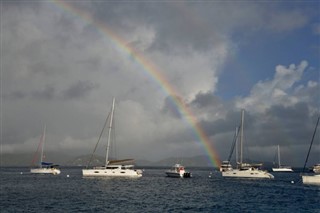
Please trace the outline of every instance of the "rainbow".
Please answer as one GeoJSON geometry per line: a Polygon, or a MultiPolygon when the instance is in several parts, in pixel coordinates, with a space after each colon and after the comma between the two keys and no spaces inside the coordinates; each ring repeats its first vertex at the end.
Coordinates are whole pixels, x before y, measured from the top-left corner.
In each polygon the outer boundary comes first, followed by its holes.
{"type": "Polygon", "coordinates": [[[155,83],[159,85],[162,90],[171,98],[172,102],[179,112],[182,117],[190,124],[195,134],[202,144],[210,161],[213,166],[220,167],[220,161],[218,156],[208,137],[198,122],[196,117],[183,101],[173,87],[162,73],[151,61],[146,59],[140,52],[131,46],[123,39],[118,35],[111,30],[106,24],[98,20],[96,20],[87,12],[78,8],[77,8],[66,1],[58,0],[52,0],[52,2],[60,8],[67,12],[68,12],[77,17],[79,17],[84,21],[94,26],[104,35],[121,51],[128,55],[136,61],[144,69],[142,69],[155,83]]]}

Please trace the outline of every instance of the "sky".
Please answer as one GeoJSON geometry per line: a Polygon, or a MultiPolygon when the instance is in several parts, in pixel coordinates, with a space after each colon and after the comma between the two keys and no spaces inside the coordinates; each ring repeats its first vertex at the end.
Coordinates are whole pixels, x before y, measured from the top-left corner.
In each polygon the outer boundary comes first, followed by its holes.
{"type": "MultiPolygon", "coordinates": [[[[280,145],[282,163],[294,166],[303,166],[319,114],[320,94],[319,80],[320,38],[320,1],[156,1],[27,1],[11,1],[1,0],[0,24],[1,100],[1,154],[35,152],[45,124],[47,129],[45,150],[73,156],[91,154],[111,106],[113,97],[116,98],[115,124],[117,157],[131,158],[155,161],[170,157],[182,158],[203,155],[225,161],[230,151],[235,130],[240,122],[241,110],[245,109],[244,128],[244,157],[261,161],[274,161],[276,146],[280,145]],[[203,132],[207,141],[198,136],[199,130],[203,132]]],[[[309,161],[310,165],[320,162],[320,136],[317,132],[309,161]]],[[[99,152],[104,156],[105,136],[99,152]]]]}

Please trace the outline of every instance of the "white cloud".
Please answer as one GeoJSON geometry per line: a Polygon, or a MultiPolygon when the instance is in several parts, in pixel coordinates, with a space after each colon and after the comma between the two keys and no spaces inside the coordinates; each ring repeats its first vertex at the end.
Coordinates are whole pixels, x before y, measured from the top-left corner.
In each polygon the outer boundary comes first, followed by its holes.
{"type": "Polygon", "coordinates": [[[280,104],[281,105],[288,106],[296,104],[299,100],[299,98],[294,96],[290,91],[295,90],[294,85],[300,81],[302,77],[303,73],[306,69],[308,65],[307,61],[303,61],[297,66],[292,64],[288,67],[281,65],[276,66],[274,78],[270,80],[260,81],[255,85],[253,87],[251,91],[249,96],[238,100],[236,104],[238,108],[243,108],[254,111],[260,112],[264,112],[268,108],[274,105],[280,104]]]}

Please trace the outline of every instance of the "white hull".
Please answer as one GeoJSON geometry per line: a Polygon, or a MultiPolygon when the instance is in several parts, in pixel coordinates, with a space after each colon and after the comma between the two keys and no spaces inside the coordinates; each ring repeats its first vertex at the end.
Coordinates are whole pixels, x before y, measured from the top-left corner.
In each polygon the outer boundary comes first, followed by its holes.
{"type": "Polygon", "coordinates": [[[142,172],[141,170],[127,169],[115,168],[117,169],[99,168],[96,168],[92,169],[83,169],[82,172],[84,177],[140,177],[142,176],[142,172]]]}
{"type": "Polygon", "coordinates": [[[294,171],[290,168],[272,168],[272,171],[275,172],[292,172],[294,171]]]}
{"type": "Polygon", "coordinates": [[[31,168],[30,173],[37,174],[52,174],[57,175],[61,173],[61,171],[59,169],[55,168],[34,168],[36,169],[32,169],[31,168]]]}
{"type": "MultiPolygon", "coordinates": [[[[240,147],[240,158],[236,157],[237,164],[239,169],[232,169],[230,162],[231,154],[229,157],[228,161],[223,161],[222,166],[221,164],[220,170],[222,174],[223,177],[234,178],[254,178],[252,179],[260,178],[273,179],[274,177],[273,175],[265,171],[258,169],[262,164],[254,164],[244,163],[243,160],[243,154],[242,156],[243,150],[243,136],[244,116],[244,110],[241,111],[241,115],[240,144],[239,143],[240,147]]],[[[237,135],[238,129],[236,132],[234,144],[236,148],[238,147],[237,140],[237,135]]]]}
{"type": "MultiPolygon", "coordinates": [[[[113,129],[113,122],[115,103],[115,99],[113,99],[111,111],[108,117],[109,121],[109,128],[107,145],[106,156],[106,162],[105,166],[101,167],[95,167],[91,169],[84,169],[83,168],[82,173],[84,177],[140,177],[142,176],[142,172],[143,171],[134,169],[134,165],[121,165],[119,164],[125,162],[129,161],[133,161],[133,159],[117,160],[112,160],[114,161],[109,160],[109,149],[111,142],[111,132],[113,129]]],[[[106,122],[100,136],[101,136],[106,126],[107,122],[107,119],[106,121],[106,122]]],[[[100,139],[101,138],[99,138],[98,143],[100,139]]],[[[88,164],[89,165],[90,161],[88,164]]]]}
{"type": "Polygon", "coordinates": [[[223,177],[238,178],[264,178],[273,179],[274,177],[273,175],[267,172],[261,170],[255,169],[242,170],[236,169],[232,169],[234,170],[223,171],[222,174],[223,177]]]}
{"type": "Polygon", "coordinates": [[[308,176],[304,175],[302,177],[303,184],[315,184],[319,185],[318,184],[320,185],[320,175],[312,175],[308,176]]]}

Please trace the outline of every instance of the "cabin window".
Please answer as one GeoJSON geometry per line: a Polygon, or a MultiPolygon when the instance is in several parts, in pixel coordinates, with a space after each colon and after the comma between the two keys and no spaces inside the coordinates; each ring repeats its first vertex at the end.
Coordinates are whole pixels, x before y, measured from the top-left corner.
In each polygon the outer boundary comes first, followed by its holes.
{"type": "Polygon", "coordinates": [[[99,173],[99,171],[94,171],[94,173],[99,173]]]}
{"type": "Polygon", "coordinates": [[[126,173],[123,171],[121,172],[119,173],[126,173]]]}

